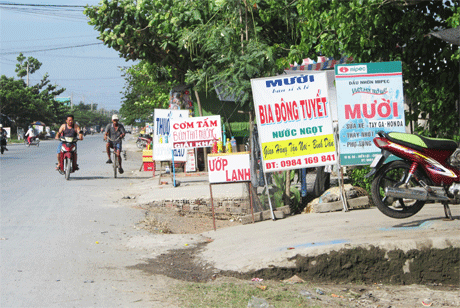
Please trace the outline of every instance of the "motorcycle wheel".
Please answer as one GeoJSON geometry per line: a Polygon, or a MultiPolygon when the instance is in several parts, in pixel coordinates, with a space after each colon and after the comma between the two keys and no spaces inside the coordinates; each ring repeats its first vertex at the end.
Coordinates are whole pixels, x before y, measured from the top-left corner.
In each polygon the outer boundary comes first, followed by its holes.
{"type": "Polygon", "coordinates": [[[39,145],[40,141],[38,139],[37,141],[37,147],[39,147],[39,145]]]}
{"type": "Polygon", "coordinates": [[[142,149],[143,147],[142,141],[137,141],[136,144],[138,148],[142,149]]]}
{"type": "Polygon", "coordinates": [[[1,151],[0,149],[2,155],[4,152],[4,148],[5,147],[1,146],[1,151]]]}
{"type": "Polygon", "coordinates": [[[68,180],[69,180],[70,176],[71,170],[72,161],[68,158],[65,158],[64,161],[65,175],[65,179],[68,180]]]}
{"type": "MultiPolygon", "coordinates": [[[[421,210],[427,201],[411,199],[389,197],[385,195],[385,187],[398,187],[403,186],[411,167],[410,163],[405,161],[397,160],[398,161],[393,161],[385,165],[378,171],[373,180],[371,190],[373,202],[382,213],[389,217],[399,219],[411,217],[421,210]]],[[[431,183],[430,179],[423,173],[417,169],[408,184],[409,188],[417,187],[421,187],[420,182],[418,181],[423,181],[429,186],[431,183]]]]}

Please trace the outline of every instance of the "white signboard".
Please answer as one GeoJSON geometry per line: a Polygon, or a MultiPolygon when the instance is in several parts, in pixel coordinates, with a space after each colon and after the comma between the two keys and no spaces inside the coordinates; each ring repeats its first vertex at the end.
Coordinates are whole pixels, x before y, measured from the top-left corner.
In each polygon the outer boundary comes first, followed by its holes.
{"type": "Polygon", "coordinates": [[[251,180],[250,163],[250,158],[249,153],[240,153],[236,154],[209,154],[208,157],[209,183],[219,183],[242,182],[251,180]]]}
{"type": "MultiPolygon", "coordinates": [[[[171,123],[172,119],[184,119],[189,117],[189,110],[177,110],[159,109],[155,109],[154,114],[154,118],[153,153],[153,159],[159,161],[172,161],[172,151],[173,149],[171,140],[171,123]]],[[[186,161],[186,151],[183,149],[174,150],[174,161],[179,161],[183,162],[186,161]]]]}
{"type": "Polygon", "coordinates": [[[200,148],[203,147],[212,147],[213,141],[222,138],[221,119],[220,114],[215,116],[196,117],[190,118],[172,119],[171,124],[171,141],[174,149],[200,148]]]}
{"type": "Polygon", "coordinates": [[[187,155],[186,168],[186,172],[192,172],[196,171],[196,160],[195,149],[187,149],[187,155]]]}
{"type": "Polygon", "coordinates": [[[262,155],[264,172],[286,170],[329,165],[337,163],[336,145],[334,140],[332,118],[328,93],[328,85],[325,72],[308,75],[301,73],[265,78],[251,79],[252,88],[262,155]]]}
{"type": "Polygon", "coordinates": [[[374,145],[373,140],[378,131],[395,132],[405,132],[404,101],[401,61],[389,62],[363,63],[338,65],[335,68],[338,103],[338,113],[340,148],[340,165],[366,165],[371,163],[376,155],[382,151],[374,145]]]}
{"type": "Polygon", "coordinates": [[[3,128],[7,133],[7,138],[9,138],[10,140],[11,136],[11,128],[9,127],[3,127],[3,128]]]}

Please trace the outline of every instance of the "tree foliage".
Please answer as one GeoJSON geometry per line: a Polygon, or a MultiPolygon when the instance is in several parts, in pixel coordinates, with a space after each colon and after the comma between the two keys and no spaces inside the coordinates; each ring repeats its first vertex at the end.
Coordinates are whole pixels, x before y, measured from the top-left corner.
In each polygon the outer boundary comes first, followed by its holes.
{"type": "Polygon", "coordinates": [[[18,64],[17,62],[15,71],[17,74],[17,76],[21,78],[29,74],[32,74],[39,70],[42,64],[41,62],[40,62],[36,59],[32,57],[28,57],[26,61],[26,56],[24,56],[21,52],[17,58],[18,64]]]}
{"type": "Polygon", "coordinates": [[[346,55],[352,57],[357,63],[391,61],[402,61],[403,66],[404,90],[410,103],[411,111],[405,119],[415,121],[420,118],[430,118],[429,131],[423,131],[423,127],[415,127],[417,131],[428,135],[450,137],[459,133],[459,124],[458,113],[454,113],[459,95],[459,71],[458,48],[428,34],[434,31],[447,28],[458,23],[459,3],[447,1],[359,0],[341,1],[335,0],[321,1],[299,0],[297,6],[302,13],[298,30],[302,41],[290,51],[290,61],[299,60],[305,57],[313,57],[320,55],[339,57],[346,55]]]}
{"type": "Polygon", "coordinates": [[[111,122],[110,116],[106,114],[98,112],[97,106],[91,106],[91,104],[85,104],[81,102],[75,105],[72,110],[69,110],[69,113],[73,114],[75,120],[79,125],[81,127],[90,127],[98,125],[104,127],[111,122]]]}
{"type": "Polygon", "coordinates": [[[90,23],[100,33],[99,37],[108,46],[120,52],[120,55],[128,60],[140,59],[152,64],[169,69],[176,83],[193,83],[197,90],[211,91],[216,83],[227,87],[228,94],[236,94],[241,102],[252,107],[250,78],[268,76],[279,73],[284,65],[279,65],[288,54],[289,46],[295,42],[294,29],[297,14],[294,6],[285,1],[281,4],[276,1],[232,0],[211,1],[207,0],[184,1],[180,0],[146,0],[142,1],[126,0],[114,1],[102,0],[99,6],[87,7],[85,13],[90,19],[90,23]]]}
{"type": "MultiPolygon", "coordinates": [[[[459,2],[414,0],[283,0],[279,1],[267,0],[122,0],[114,1],[102,0],[99,6],[87,7],[85,13],[99,34],[99,38],[108,46],[120,52],[120,56],[130,60],[142,60],[155,66],[155,70],[167,68],[177,83],[192,83],[197,90],[211,91],[217,85],[225,85],[226,92],[237,97],[240,104],[253,108],[250,82],[251,78],[277,75],[291,63],[302,62],[303,58],[322,56],[339,58],[345,55],[353,58],[355,62],[403,61],[404,92],[411,103],[411,112],[406,119],[430,118],[430,130],[424,134],[451,137],[459,132],[458,113],[454,112],[459,94],[459,55],[458,48],[429,35],[431,32],[459,25],[459,2]]],[[[416,127],[420,133],[424,128],[416,127]]]]}
{"type": "Polygon", "coordinates": [[[169,100],[169,92],[175,81],[171,74],[171,70],[167,68],[152,64],[144,60],[138,64],[128,68],[124,68],[123,71],[127,82],[123,94],[124,94],[122,106],[120,112],[124,119],[125,124],[132,125],[137,123],[139,124],[149,120],[155,108],[167,108],[169,100]]]}
{"type": "Polygon", "coordinates": [[[63,118],[68,109],[60,103],[53,99],[66,90],[58,87],[55,85],[51,85],[47,73],[39,83],[28,87],[23,80],[16,80],[13,78],[9,78],[4,75],[0,76],[0,113],[4,114],[10,118],[17,127],[26,127],[34,121],[42,121],[47,124],[55,123],[63,118]]]}

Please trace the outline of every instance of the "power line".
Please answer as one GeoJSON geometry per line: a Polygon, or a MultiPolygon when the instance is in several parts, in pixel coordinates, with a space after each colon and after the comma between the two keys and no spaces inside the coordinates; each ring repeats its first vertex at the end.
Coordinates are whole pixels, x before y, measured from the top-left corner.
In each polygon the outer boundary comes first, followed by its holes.
{"type": "Polygon", "coordinates": [[[3,2],[0,5],[0,10],[7,10],[14,13],[18,13],[38,15],[45,15],[50,16],[56,18],[65,18],[68,22],[70,18],[71,19],[82,20],[87,20],[87,17],[82,14],[83,10],[86,6],[68,5],[58,5],[36,4],[7,3],[3,2]],[[76,15],[71,13],[79,13],[76,15]]]}
{"type": "Polygon", "coordinates": [[[59,5],[41,4],[29,4],[17,3],[1,2],[0,5],[5,5],[18,6],[22,6],[41,7],[68,7],[81,8],[85,8],[85,6],[77,5],[59,5]]]}
{"type": "MultiPolygon", "coordinates": [[[[55,50],[66,49],[74,48],[85,47],[95,45],[101,45],[104,43],[90,43],[92,44],[87,44],[70,46],[53,48],[37,50],[25,50],[20,52],[25,53],[31,53],[38,52],[55,50]]],[[[12,52],[6,52],[0,53],[0,55],[6,55],[17,54],[18,52],[19,51],[16,51],[12,52]]]]}
{"type": "Polygon", "coordinates": [[[74,36],[64,37],[48,38],[36,39],[18,40],[6,41],[2,41],[2,43],[6,43],[23,42],[40,41],[49,40],[53,40],[66,39],[73,38],[90,37],[95,37],[95,35],[86,35],[84,36],[74,36]]]}

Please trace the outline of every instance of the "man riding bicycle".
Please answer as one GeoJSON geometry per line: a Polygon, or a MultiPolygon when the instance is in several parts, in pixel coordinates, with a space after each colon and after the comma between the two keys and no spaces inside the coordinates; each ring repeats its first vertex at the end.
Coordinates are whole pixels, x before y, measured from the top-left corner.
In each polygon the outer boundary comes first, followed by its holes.
{"type": "Polygon", "coordinates": [[[120,154],[122,147],[122,139],[126,133],[123,125],[119,121],[118,115],[114,114],[112,117],[112,123],[107,125],[105,131],[104,140],[107,140],[106,148],[108,159],[106,163],[110,164],[113,163],[110,156],[111,155],[110,148],[113,148],[118,158],[119,166],[118,172],[123,175],[122,162],[120,154]]]}

